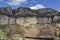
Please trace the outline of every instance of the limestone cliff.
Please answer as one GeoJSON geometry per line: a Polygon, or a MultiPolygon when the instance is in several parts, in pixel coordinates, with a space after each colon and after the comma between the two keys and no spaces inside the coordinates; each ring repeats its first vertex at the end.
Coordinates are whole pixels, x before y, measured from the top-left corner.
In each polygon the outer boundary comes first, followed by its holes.
{"type": "Polygon", "coordinates": [[[36,10],[33,10],[29,8],[25,8],[21,7],[16,9],[12,9],[11,7],[2,7],[4,8],[0,8],[0,16],[1,14],[0,19],[3,19],[1,20],[0,21],[4,21],[11,24],[17,23],[18,24],[24,25],[25,23],[25,26],[27,22],[28,25],[33,23],[34,24],[38,22],[39,22],[39,23],[43,21],[44,22],[50,22],[57,21],[56,17],[56,15],[59,21],[60,19],[59,20],[60,13],[59,15],[60,11],[59,13],[57,10],[50,8],[44,8],[36,10]],[[5,19],[7,20],[4,20],[5,19]],[[29,23],[29,21],[30,21],[30,22],[29,23]]]}

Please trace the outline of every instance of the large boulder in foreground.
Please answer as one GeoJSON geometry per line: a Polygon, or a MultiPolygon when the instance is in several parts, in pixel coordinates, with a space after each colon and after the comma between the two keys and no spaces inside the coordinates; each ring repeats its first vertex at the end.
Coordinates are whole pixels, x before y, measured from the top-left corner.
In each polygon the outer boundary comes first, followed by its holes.
{"type": "MultiPolygon", "coordinates": [[[[51,38],[51,39],[55,38],[55,27],[43,27],[39,28],[41,27],[35,27],[37,28],[32,28],[28,29],[28,31],[24,34],[26,35],[24,35],[26,39],[31,39],[29,38],[35,39],[46,38],[51,38]]],[[[49,40],[50,39],[48,39],[48,40],[49,40]]]]}

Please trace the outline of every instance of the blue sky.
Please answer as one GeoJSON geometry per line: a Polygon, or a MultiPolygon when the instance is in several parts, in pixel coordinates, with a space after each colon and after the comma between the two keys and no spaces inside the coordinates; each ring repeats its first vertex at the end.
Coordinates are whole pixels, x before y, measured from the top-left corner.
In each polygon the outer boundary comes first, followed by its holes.
{"type": "Polygon", "coordinates": [[[14,9],[20,7],[28,7],[32,9],[36,9],[43,8],[52,8],[58,10],[60,10],[60,0],[0,0],[0,7],[3,7],[10,6],[14,9]]]}

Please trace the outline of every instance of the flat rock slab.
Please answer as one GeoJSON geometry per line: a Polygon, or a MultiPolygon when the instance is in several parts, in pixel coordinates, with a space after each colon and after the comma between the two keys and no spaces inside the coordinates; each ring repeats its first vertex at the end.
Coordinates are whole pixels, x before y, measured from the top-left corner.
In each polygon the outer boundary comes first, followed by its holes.
{"type": "Polygon", "coordinates": [[[42,28],[37,27],[36,28],[32,28],[28,29],[28,30],[25,34],[24,36],[27,37],[40,38],[54,38],[55,36],[55,27],[40,27],[42,28]]]}

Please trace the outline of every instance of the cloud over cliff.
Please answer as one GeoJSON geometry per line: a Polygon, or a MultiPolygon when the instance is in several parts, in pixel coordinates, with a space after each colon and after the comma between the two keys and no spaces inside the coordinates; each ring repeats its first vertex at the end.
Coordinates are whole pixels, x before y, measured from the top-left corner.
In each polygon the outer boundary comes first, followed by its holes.
{"type": "Polygon", "coordinates": [[[43,8],[45,8],[43,5],[39,4],[38,4],[34,6],[29,7],[32,9],[36,9],[35,10],[43,8]]]}

